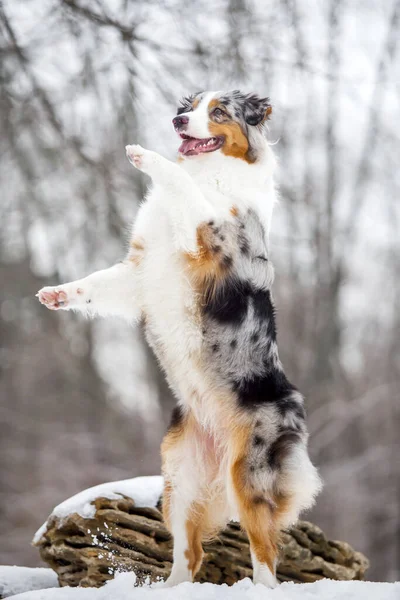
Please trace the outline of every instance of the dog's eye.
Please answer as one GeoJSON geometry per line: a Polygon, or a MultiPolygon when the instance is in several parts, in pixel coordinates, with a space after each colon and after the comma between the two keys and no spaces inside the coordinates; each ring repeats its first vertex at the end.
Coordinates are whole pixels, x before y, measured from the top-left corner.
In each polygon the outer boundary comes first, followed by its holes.
{"type": "Polygon", "coordinates": [[[213,111],[213,116],[218,117],[227,116],[227,115],[223,110],[219,108],[215,108],[213,111]]]}

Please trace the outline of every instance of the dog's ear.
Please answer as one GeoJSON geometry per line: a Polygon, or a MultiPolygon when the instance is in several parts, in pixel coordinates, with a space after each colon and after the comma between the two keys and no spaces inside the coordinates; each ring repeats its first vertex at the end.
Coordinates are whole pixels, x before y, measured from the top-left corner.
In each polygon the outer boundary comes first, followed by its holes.
{"type": "Polygon", "coordinates": [[[249,125],[254,126],[258,125],[268,119],[272,111],[272,106],[271,106],[269,98],[261,98],[254,94],[250,94],[245,97],[243,105],[243,110],[245,122],[249,125]]]}

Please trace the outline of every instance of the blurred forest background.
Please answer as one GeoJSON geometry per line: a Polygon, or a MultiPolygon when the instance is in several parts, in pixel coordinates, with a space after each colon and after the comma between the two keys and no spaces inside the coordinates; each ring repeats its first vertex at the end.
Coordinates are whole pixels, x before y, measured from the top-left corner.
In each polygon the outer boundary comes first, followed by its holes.
{"type": "Polygon", "coordinates": [[[270,95],[274,110],[268,134],[278,156],[281,197],[272,226],[271,250],[276,268],[275,297],[278,309],[280,351],[289,376],[307,396],[311,454],[325,481],[325,488],[309,518],[324,528],[329,536],[348,541],[371,558],[370,579],[393,580],[400,577],[400,399],[400,207],[399,0],[100,0],[6,0],[0,4],[0,250],[0,529],[2,537],[0,564],[39,565],[39,553],[28,544],[55,504],[84,488],[101,482],[160,472],[159,447],[174,402],[140,332],[115,319],[86,321],[71,313],[52,313],[40,305],[34,295],[40,287],[78,278],[123,258],[130,227],[147,182],[125,159],[124,145],[135,142],[173,157],[178,145],[171,123],[180,95],[201,90],[238,88],[270,95]]]}

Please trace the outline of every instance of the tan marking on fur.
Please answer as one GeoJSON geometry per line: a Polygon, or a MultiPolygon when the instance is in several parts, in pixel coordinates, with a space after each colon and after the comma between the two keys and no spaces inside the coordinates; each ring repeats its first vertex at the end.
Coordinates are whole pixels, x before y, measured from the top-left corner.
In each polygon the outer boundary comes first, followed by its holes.
{"type": "Polygon", "coordinates": [[[232,121],[232,117],[228,114],[226,106],[217,99],[214,99],[209,102],[208,109],[210,117],[212,121],[220,124],[226,122],[232,121]],[[214,109],[218,108],[223,112],[217,117],[212,114],[214,109]]]}
{"type": "Polygon", "coordinates": [[[143,258],[143,254],[145,249],[144,242],[141,238],[133,238],[130,243],[131,251],[128,258],[130,262],[131,262],[136,266],[140,265],[143,258]]]}
{"type": "Polygon", "coordinates": [[[225,106],[216,99],[212,99],[208,106],[210,115],[209,128],[210,133],[215,137],[223,137],[225,140],[221,150],[225,155],[231,156],[242,159],[251,164],[256,160],[250,155],[249,148],[249,142],[239,123],[234,120],[227,114],[225,106]],[[212,111],[219,107],[223,113],[217,117],[213,117],[212,111]]]}
{"type": "Polygon", "coordinates": [[[235,217],[237,217],[239,213],[239,211],[237,207],[236,206],[232,206],[230,210],[231,215],[235,217]]]}
{"type": "Polygon", "coordinates": [[[135,265],[135,266],[139,267],[142,261],[142,256],[136,255],[130,255],[129,257],[129,261],[135,265]]]}
{"type": "Polygon", "coordinates": [[[216,242],[214,233],[212,229],[213,225],[204,223],[197,227],[197,241],[198,251],[195,253],[186,253],[186,258],[191,274],[195,276],[195,281],[203,281],[212,277],[218,279],[222,279],[227,275],[229,268],[223,259],[224,255],[222,243],[216,242]]]}
{"type": "Polygon", "coordinates": [[[223,154],[244,160],[250,164],[256,161],[249,155],[249,143],[238,122],[233,121],[218,123],[210,121],[208,126],[211,136],[216,137],[222,136],[225,140],[221,150],[223,154]]]}
{"type": "Polygon", "coordinates": [[[164,437],[161,446],[161,455],[163,460],[165,454],[172,448],[182,441],[185,435],[185,431],[187,427],[189,421],[188,417],[184,417],[183,421],[177,425],[170,428],[164,437]]]}
{"type": "Polygon", "coordinates": [[[198,249],[197,253],[191,254],[186,254],[187,259],[190,267],[194,267],[198,272],[204,276],[211,274],[209,273],[217,274],[221,269],[221,263],[218,254],[213,247],[212,241],[214,237],[210,225],[206,223],[204,223],[197,227],[197,245],[198,249]]]}
{"type": "Polygon", "coordinates": [[[198,249],[197,253],[186,253],[185,257],[187,262],[189,279],[191,279],[198,298],[195,314],[196,319],[201,320],[201,309],[205,304],[214,294],[217,288],[217,284],[225,278],[229,272],[230,268],[223,261],[223,253],[222,248],[216,251],[216,247],[213,243],[215,237],[212,231],[212,226],[207,223],[204,223],[197,228],[197,241],[198,249]]]}
{"type": "MultiPolygon", "coordinates": [[[[264,497],[259,493],[255,493],[249,485],[246,461],[252,432],[251,427],[243,427],[237,429],[234,435],[234,445],[236,458],[233,462],[231,472],[232,480],[238,503],[240,521],[247,533],[250,541],[251,548],[258,560],[263,564],[267,564],[273,574],[275,571],[275,563],[277,555],[277,549],[279,530],[275,505],[277,504],[275,499],[264,497]]],[[[282,511],[285,508],[282,503],[282,511]]]]}
{"type": "Polygon", "coordinates": [[[292,499],[290,496],[285,496],[281,494],[275,494],[273,498],[274,504],[274,518],[279,521],[282,515],[287,513],[289,509],[292,499]]]}
{"type": "Polygon", "coordinates": [[[162,512],[164,521],[166,525],[167,529],[171,530],[171,503],[172,485],[170,481],[164,478],[164,485],[162,501],[162,512]]]}
{"type": "Polygon", "coordinates": [[[139,251],[144,251],[144,243],[142,239],[140,238],[135,238],[131,240],[130,244],[133,249],[139,251]]]}
{"type": "Polygon", "coordinates": [[[200,101],[197,97],[193,100],[192,105],[193,110],[195,110],[198,106],[200,101]]]}
{"type": "Polygon", "coordinates": [[[219,103],[218,99],[213,99],[209,102],[208,107],[209,111],[211,111],[216,108],[220,106],[220,101],[219,103]]]}
{"type": "Polygon", "coordinates": [[[204,505],[196,502],[191,507],[188,513],[188,517],[185,524],[186,528],[188,544],[188,548],[185,552],[185,556],[188,561],[188,568],[194,578],[201,566],[204,554],[201,541],[202,541],[203,526],[204,526],[205,509],[204,505]]]}
{"type": "MultiPolygon", "coordinates": [[[[247,137],[239,124],[228,116],[221,116],[217,121],[213,120],[212,114],[210,114],[209,130],[212,136],[217,137],[223,137],[225,141],[221,149],[222,153],[229,156],[242,159],[249,163],[253,163],[254,159],[250,156],[249,149],[249,143],[247,137]]],[[[209,102],[209,112],[211,113],[215,108],[219,108],[226,114],[226,107],[216,99],[214,99],[209,102]]]]}

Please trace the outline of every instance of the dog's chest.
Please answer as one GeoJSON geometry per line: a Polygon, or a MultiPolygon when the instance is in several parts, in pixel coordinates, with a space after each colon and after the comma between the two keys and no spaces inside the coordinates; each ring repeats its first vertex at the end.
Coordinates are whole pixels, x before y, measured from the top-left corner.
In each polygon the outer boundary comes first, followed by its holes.
{"type": "MultiPolygon", "coordinates": [[[[210,352],[214,352],[219,346],[221,353],[226,344],[229,358],[223,362],[232,366],[232,355],[236,346],[236,354],[240,354],[239,333],[235,338],[220,325],[215,332],[205,323],[204,295],[191,277],[190,268],[196,269],[198,265],[191,265],[187,255],[175,247],[173,227],[165,207],[173,199],[159,190],[154,190],[147,203],[142,206],[133,232],[133,244],[142,249],[140,257],[136,257],[138,293],[144,319],[147,338],[167,373],[171,385],[189,398],[193,389],[204,394],[205,342],[208,334],[210,352]]],[[[223,262],[225,255],[235,276],[247,282],[247,287],[261,284],[268,274],[265,266],[264,229],[255,212],[244,205],[237,207],[233,203],[233,199],[209,190],[207,194],[202,190],[207,199],[219,211],[215,226],[208,223],[210,229],[209,234],[219,237],[207,241],[223,262]],[[233,218],[231,209],[234,205],[237,210],[233,218]],[[253,253],[257,260],[252,259],[253,253]]],[[[216,355],[206,360],[220,371],[216,355]]],[[[234,284],[231,297],[238,293],[234,284]]],[[[242,326],[244,338],[249,333],[242,326]]],[[[223,307],[217,310],[219,315],[223,307]]]]}
{"type": "Polygon", "coordinates": [[[147,339],[167,373],[170,383],[175,389],[182,386],[184,381],[188,383],[196,376],[194,366],[198,360],[202,339],[196,294],[187,275],[182,254],[177,251],[174,245],[172,228],[161,202],[169,202],[167,198],[150,198],[147,204],[142,206],[134,231],[133,239],[140,240],[143,250],[139,263],[136,268],[139,301],[141,306],[147,339]]]}

